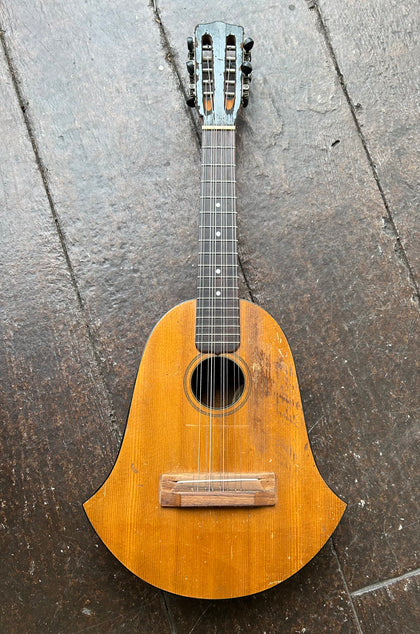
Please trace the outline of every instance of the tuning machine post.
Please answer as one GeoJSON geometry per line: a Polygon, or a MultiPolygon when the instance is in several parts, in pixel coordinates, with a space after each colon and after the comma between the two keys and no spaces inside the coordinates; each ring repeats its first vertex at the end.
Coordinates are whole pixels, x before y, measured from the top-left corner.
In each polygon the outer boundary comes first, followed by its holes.
{"type": "Polygon", "coordinates": [[[196,90],[195,73],[194,50],[194,39],[191,37],[187,37],[188,60],[186,63],[187,69],[189,76],[190,83],[189,84],[189,93],[187,97],[186,102],[189,107],[194,107],[196,103],[196,90]]]}
{"type": "Polygon", "coordinates": [[[251,75],[252,71],[251,58],[251,50],[254,44],[254,40],[248,36],[243,43],[243,61],[241,66],[242,76],[242,106],[247,107],[249,100],[249,86],[252,78],[251,75]]]}

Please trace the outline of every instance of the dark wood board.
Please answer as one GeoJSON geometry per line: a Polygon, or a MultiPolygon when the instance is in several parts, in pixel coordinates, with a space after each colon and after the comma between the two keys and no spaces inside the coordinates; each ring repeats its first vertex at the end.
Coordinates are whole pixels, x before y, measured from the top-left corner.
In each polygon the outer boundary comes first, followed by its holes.
{"type": "Polygon", "coordinates": [[[0,164],[0,262],[1,282],[0,337],[1,426],[0,435],[1,468],[0,473],[0,631],[9,634],[44,632],[82,632],[85,628],[113,632],[129,631],[170,632],[159,591],[145,584],[140,584],[114,561],[89,528],[80,504],[98,485],[98,475],[114,453],[116,438],[113,432],[109,398],[98,369],[45,192],[5,60],[0,54],[0,119],[1,123],[0,164]]]}
{"type": "MultiPolygon", "coordinates": [[[[43,359],[44,341],[35,335],[27,338],[38,364],[45,362],[45,375],[57,381],[51,392],[38,394],[31,417],[38,422],[35,408],[65,410],[61,423],[65,449],[58,468],[42,438],[56,435],[56,430],[33,425],[33,444],[18,455],[21,437],[10,436],[11,457],[21,469],[33,447],[38,448],[35,469],[71,488],[71,502],[48,523],[56,534],[62,522],[72,534],[75,557],[63,571],[40,553],[48,540],[43,536],[29,564],[23,555],[6,576],[5,597],[16,606],[6,622],[10,631],[21,631],[26,618],[29,630],[82,631],[82,627],[112,631],[165,631],[164,608],[159,593],[125,571],[98,542],[81,512],[80,503],[102,482],[116,456],[142,348],[153,325],[168,308],[195,295],[199,160],[196,130],[188,113],[155,13],[145,2],[50,3],[47,7],[21,0],[0,7],[5,37],[58,218],[90,330],[90,346],[71,282],[63,300],[60,279],[48,274],[37,287],[44,303],[66,308],[63,350],[52,324],[53,307],[40,323],[41,333],[53,331],[45,346],[58,352],[53,360],[43,359]],[[39,557],[49,592],[34,591],[28,572],[39,557]],[[79,367],[89,367],[88,378],[78,379],[79,367]],[[80,321],[79,330],[67,322],[73,318],[80,321]],[[67,598],[57,607],[56,594],[67,598]],[[20,584],[23,606],[18,614],[20,584]],[[74,409],[66,405],[76,394],[74,409]]],[[[251,104],[239,123],[238,178],[241,258],[252,294],[279,321],[289,337],[299,373],[308,427],[317,462],[328,483],[349,502],[349,509],[334,539],[347,582],[353,591],[416,567],[417,526],[411,520],[418,512],[412,485],[415,465],[414,429],[419,390],[416,343],[418,320],[407,270],[394,251],[394,239],[383,220],[386,212],[314,12],[303,2],[274,7],[264,2],[238,3],[227,13],[223,3],[184,5],[160,1],[162,26],[178,69],[185,80],[185,39],[198,21],[220,18],[243,24],[256,41],[251,104]]],[[[360,632],[336,557],[329,546],[296,577],[268,593],[238,601],[205,604],[166,595],[170,631],[327,631],[360,632]]],[[[57,253],[45,259],[55,274],[67,274],[45,203],[37,226],[48,233],[57,253]]],[[[7,511],[17,537],[26,532],[19,505],[7,511]]],[[[6,408],[13,427],[15,390],[11,385],[6,408]]],[[[24,269],[15,284],[30,293],[24,269]]],[[[38,262],[40,246],[31,244],[31,257],[38,262]]],[[[15,179],[18,184],[27,177],[26,163],[15,179]]],[[[38,316],[33,297],[24,310],[38,316]]],[[[25,485],[36,493],[43,485],[28,480],[25,485]]],[[[11,208],[18,208],[22,194],[18,191],[11,208]]],[[[34,391],[46,382],[33,377],[34,391]]],[[[241,297],[247,297],[247,286],[242,279],[241,297]]]]}
{"type": "Polygon", "coordinates": [[[418,151],[420,140],[419,112],[420,84],[420,14],[418,1],[414,0],[399,2],[392,0],[383,0],[379,3],[350,1],[344,3],[337,0],[319,0],[318,5],[348,92],[389,207],[389,211],[407,255],[418,286],[420,282],[420,261],[419,158],[418,151]]]}
{"type": "Polygon", "coordinates": [[[177,303],[195,297],[199,188],[199,154],[187,110],[161,44],[159,27],[147,2],[118,0],[110,7],[102,2],[88,3],[82,1],[69,4],[62,2],[52,3],[42,9],[31,2],[10,3],[2,18],[6,21],[6,33],[33,127],[47,175],[51,193],[89,320],[95,342],[122,432],[141,352],[152,328],[160,317],[177,303]]]}
{"type": "Polygon", "coordinates": [[[362,629],[365,634],[415,634],[419,631],[420,615],[420,575],[406,576],[396,582],[387,584],[380,588],[369,588],[368,592],[354,593],[353,598],[359,616],[362,629]]]}

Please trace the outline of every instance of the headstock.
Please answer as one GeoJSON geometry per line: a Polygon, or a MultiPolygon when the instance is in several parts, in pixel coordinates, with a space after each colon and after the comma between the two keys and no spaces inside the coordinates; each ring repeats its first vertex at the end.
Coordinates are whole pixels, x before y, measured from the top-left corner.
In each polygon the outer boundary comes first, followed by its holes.
{"type": "Polygon", "coordinates": [[[203,126],[234,126],[240,106],[247,107],[249,98],[249,86],[252,71],[250,51],[254,43],[251,38],[243,39],[243,28],[221,22],[208,23],[196,26],[194,38],[187,38],[188,54],[187,69],[190,77],[189,96],[186,103],[193,108],[196,104],[203,119],[203,126]]]}

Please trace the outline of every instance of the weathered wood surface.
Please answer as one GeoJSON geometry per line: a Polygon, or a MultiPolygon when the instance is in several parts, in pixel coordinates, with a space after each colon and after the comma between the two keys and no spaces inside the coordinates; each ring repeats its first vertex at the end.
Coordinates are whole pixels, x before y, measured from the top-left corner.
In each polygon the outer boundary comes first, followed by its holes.
{"type": "MultiPolygon", "coordinates": [[[[357,119],[388,207],[389,215],[384,213],[384,227],[395,238],[399,236],[418,286],[420,282],[420,266],[419,149],[420,141],[419,108],[420,11],[417,0],[382,0],[378,3],[352,0],[343,3],[336,0],[318,0],[319,7],[357,119]],[[395,224],[396,234],[390,221],[395,224]]],[[[396,243],[397,253],[400,246],[396,243]]]]}
{"type": "Polygon", "coordinates": [[[420,620],[420,584],[418,575],[414,576],[405,575],[396,582],[385,584],[381,587],[366,592],[362,589],[353,595],[353,600],[359,616],[362,629],[365,634],[384,634],[398,632],[402,634],[410,634],[418,632],[420,620]]]}
{"type": "MultiPolygon", "coordinates": [[[[395,236],[383,220],[388,215],[334,67],[314,3],[235,3],[228,13],[219,2],[185,6],[168,0],[159,2],[161,26],[147,2],[47,3],[20,0],[0,5],[1,26],[63,236],[58,237],[7,69],[3,62],[1,171],[4,194],[1,260],[6,271],[2,305],[3,462],[2,629],[8,631],[169,631],[361,632],[354,609],[369,633],[383,606],[368,591],[360,598],[347,593],[417,568],[418,503],[415,484],[415,428],[419,397],[418,360],[418,314],[406,265],[394,250],[395,236]],[[241,119],[238,143],[238,192],[240,255],[247,278],[240,296],[247,297],[247,284],[257,302],[273,314],[287,334],[297,366],[310,438],[319,468],[329,484],[350,503],[334,541],[340,564],[329,546],[296,577],[269,592],[237,602],[207,603],[167,596],[165,607],[158,592],[131,576],[98,544],[81,511],[81,503],[103,480],[115,459],[141,351],[154,322],[173,305],[194,296],[199,183],[197,135],[184,104],[175,70],[184,76],[185,38],[204,17],[241,23],[256,40],[251,104],[241,119]],[[167,42],[160,37],[163,27],[175,64],[168,60],[167,42]],[[62,249],[64,245],[72,267],[73,284],[62,249]],[[85,312],[79,309],[76,286],[85,312]]],[[[368,59],[356,10],[348,10],[338,1],[320,4],[353,101],[363,106],[355,111],[365,131],[374,162],[384,155],[377,171],[412,268],[420,256],[413,240],[415,145],[408,143],[410,170],[395,162],[405,181],[393,179],[394,158],[412,133],[411,120],[396,104],[418,85],[378,79],[380,62],[404,65],[404,55],[393,56],[394,47],[374,48],[375,69],[369,77],[378,98],[361,100],[356,89],[364,93],[363,67],[344,59],[354,45],[368,59]],[[393,138],[381,134],[387,120],[392,124],[393,138]]],[[[395,7],[375,14],[370,0],[370,34],[389,42],[392,19],[406,34],[406,22],[395,7]]],[[[396,591],[394,605],[405,605],[410,617],[395,609],[395,631],[414,618],[415,604],[396,591]]],[[[419,11],[413,0],[402,4],[410,12],[419,11]]]]}
{"type": "Polygon", "coordinates": [[[101,622],[106,631],[121,631],[122,625],[146,631],[170,632],[158,592],[150,586],[138,585],[135,579],[109,558],[87,527],[87,521],[81,510],[81,502],[97,485],[97,478],[115,447],[109,398],[97,365],[60,242],[3,54],[0,59],[0,115],[2,140],[0,144],[1,220],[0,230],[1,294],[0,321],[1,425],[0,514],[0,631],[8,634],[34,632],[79,632],[93,622],[101,622]]]}

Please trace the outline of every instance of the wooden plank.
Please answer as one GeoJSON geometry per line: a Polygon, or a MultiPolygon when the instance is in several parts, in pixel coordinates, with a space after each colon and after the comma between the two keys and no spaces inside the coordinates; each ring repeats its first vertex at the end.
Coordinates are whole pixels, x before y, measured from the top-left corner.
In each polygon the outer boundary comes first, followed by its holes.
{"type": "Polygon", "coordinates": [[[355,593],[353,598],[360,620],[364,634],[387,634],[393,632],[398,632],[402,634],[410,634],[418,631],[420,620],[420,578],[419,574],[411,576],[407,575],[395,582],[386,583],[381,588],[368,588],[360,593],[355,593]]]}
{"type": "MultiPolygon", "coordinates": [[[[383,228],[386,211],[314,12],[302,3],[270,7],[270,24],[276,24],[275,32],[267,23],[267,7],[238,2],[228,16],[222,3],[215,2],[210,9],[206,4],[206,21],[224,18],[243,25],[256,42],[253,52],[254,75],[249,108],[243,114],[238,137],[238,196],[240,253],[253,297],[275,317],[288,336],[298,370],[312,447],[323,476],[350,505],[334,537],[347,580],[352,590],[401,573],[417,565],[417,503],[411,486],[416,472],[415,434],[420,392],[417,345],[420,323],[407,270],[394,251],[394,238],[383,228]]],[[[181,73],[185,57],[185,25],[200,21],[205,3],[196,1],[193,8],[160,1],[160,15],[181,73]]]]}
{"type": "Polygon", "coordinates": [[[159,593],[150,586],[142,585],[111,559],[89,529],[81,504],[98,483],[97,475],[115,451],[115,437],[111,429],[109,400],[96,364],[45,192],[5,60],[0,55],[0,127],[2,141],[0,145],[0,224],[1,299],[0,312],[0,368],[2,424],[0,430],[0,535],[0,593],[2,598],[0,610],[0,631],[9,633],[71,632],[100,628],[109,632],[130,631],[168,632],[169,628],[159,593]]]}
{"type": "MultiPolygon", "coordinates": [[[[418,204],[419,189],[418,176],[419,166],[418,149],[420,142],[420,133],[418,111],[420,75],[419,61],[420,55],[420,18],[418,2],[414,0],[399,3],[389,0],[377,3],[372,0],[361,3],[354,0],[344,3],[337,0],[319,0],[320,11],[328,31],[335,54],[382,187],[388,203],[390,212],[418,284],[420,283],[420,216],[418,204]]],[[[384,231],[392,231],[388,218],[384,214],[384,231]]]]}
{"type": "MultiPolygon", "coordinates": [[[[5,36],[11,52],[45,167],[51,192],[64,234],[79,288],[88,313],[100,359],[122,433],[130,400],[133,383],[144,344],[157,320],[175,304],[196,296],[200,172],[196,167],[200,160],[194,132],[189,125],[189,111],[179,93],[161,43],[159,27],[147,2],[118,0],[105,10],[102,2],[91,6],[80,0],[69,5],[59,2],[41,7],[25,0],[20,0],[0,9],[5,25],[5,36]]],[[[109,465],[101,472],[104,477],[109,465]]]]}

